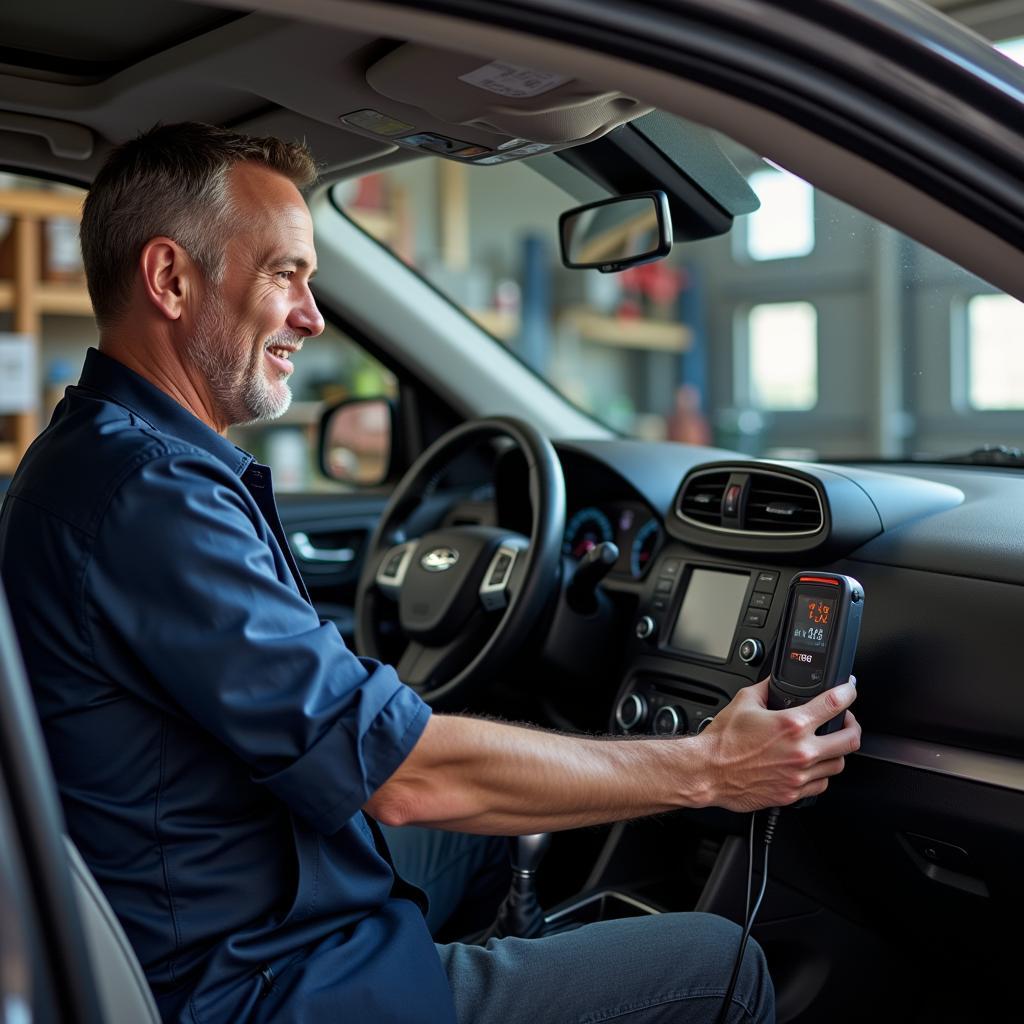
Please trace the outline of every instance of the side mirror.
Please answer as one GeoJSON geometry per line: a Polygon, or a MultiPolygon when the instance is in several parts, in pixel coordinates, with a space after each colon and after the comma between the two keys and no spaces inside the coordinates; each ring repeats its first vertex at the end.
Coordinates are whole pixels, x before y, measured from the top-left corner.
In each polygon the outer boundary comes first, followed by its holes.
{"type": "Polygon", "coordinates": [[[393,454],[394,416],[392,402],[386,398],[360,398],[345,400],[327,409],[322,416],[320,426],[320,465],[323,472],[330,479],[360,487],[371,487],[384,483],[388,477],[393,454]]]}
{"type": "Polygon", "coordinates": [[[575,208],[562,214],[558,220],[563,264],[574,269],[594,268],[606,273],[653,261],[668,255],[672,246],[672,226],[667,194],[661,190],[615,197],[575,208]]]}

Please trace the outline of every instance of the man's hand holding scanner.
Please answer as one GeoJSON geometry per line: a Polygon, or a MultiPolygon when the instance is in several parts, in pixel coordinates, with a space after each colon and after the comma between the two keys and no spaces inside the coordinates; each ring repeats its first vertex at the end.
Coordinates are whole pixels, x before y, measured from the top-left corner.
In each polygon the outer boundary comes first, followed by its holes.
{"type": "Polygon", "coordinates": [[[767,807],[786,806],[804,798],[823,793],[830,778],[843,770],[845,757],[859,749],[862,729],[849,709],[856,697],[855,677],[851,676],[848,682],[825,691],[803,705],[783,710],[767,710],[768,679],[744,688],[694,741],[706,744],[712,791],[711,805],[747,812],[767,807]],[[845,711],[843,727],[830,735],[816,736],[815,730],[845,711]]]}

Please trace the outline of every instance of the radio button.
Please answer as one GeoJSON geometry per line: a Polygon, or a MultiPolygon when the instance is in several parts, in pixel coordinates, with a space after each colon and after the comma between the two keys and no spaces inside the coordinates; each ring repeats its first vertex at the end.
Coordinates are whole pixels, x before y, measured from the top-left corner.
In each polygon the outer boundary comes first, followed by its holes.
{"type": "Polygon", "coordinates": [[[680,709],[672,705],[668,705],[661,708],[654,717],[653,726],[653,732],[658,735],[675,735],[684,728],[684,716],[680,709]]]}
{"type": "Polygon", "coordinates": [[[647,713],[647,703],[639,693],[631,692],[623,697],[616,710],[615,717],[618,724],[626,733],[642,723],[647,713]]]}
{"type": "Polygon", "coordinates": [[[764,650],[761,641],[753,638],[747,638],[740,643],[738,650],[738,655],[741,661],[747,664],[755,664],[759,662],[763,656],[764,650]]]}
{"type": "Polygon", "coordinates": [[[773,595],[763,592],[754,592],[751,597],[750,602],[750,608],[763,609],[769,609],[773,595]]]}
{"type": "Polygon", "coordinates": [[[656,593],[662,594],[671,592],[674,581],[671,579],[658,579],[656,586],[656,593]]]}
{"type": "Polygon", "coordinates": [[[638,639],[647,639],[655,632],[656,626],[655,620],[652,617],[645,615],[638,620],[635,626],[635,634],[638,639]]]}
{"type": "Polygon", "coordinates": [[[744,625],[759,627],[765,626],[767,612],[757,609],[748,610],[743,620],[744,625]]]}
{"type": "Polygon", "coordinates": [[[765,592],[770,594],[774,593],[779,577],[779,572],[762,571],[757,573],[754,588],[755,592],[765,592]]]}

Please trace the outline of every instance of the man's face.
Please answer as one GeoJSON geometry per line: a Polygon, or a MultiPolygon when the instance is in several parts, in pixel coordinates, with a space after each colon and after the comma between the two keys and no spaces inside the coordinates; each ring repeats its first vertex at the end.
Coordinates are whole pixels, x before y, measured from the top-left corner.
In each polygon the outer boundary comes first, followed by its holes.
{"type": "Polygon", "coordinates": [[[232,169],[229,180],[239,228],[226,245],[223,278],[219,284],[209,283],[204,291],[185,350],[208,384],[215,422],[223,426],[279,417],[288,409],[292,396],[288,381],[293,369],[290,357],[301,348],[305,338],[318,336],[325,327],[308,286],[316,265],[311,218],[299,192],[288,179],[256,164],[240,164],[232,169]]]}

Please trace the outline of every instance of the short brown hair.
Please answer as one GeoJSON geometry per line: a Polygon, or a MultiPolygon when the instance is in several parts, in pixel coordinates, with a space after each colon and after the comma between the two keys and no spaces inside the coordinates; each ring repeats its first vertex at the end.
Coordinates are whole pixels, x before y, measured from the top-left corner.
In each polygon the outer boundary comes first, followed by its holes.
{"type": "Polygon", "coordinates": [[[316,164],[307,146],[270,137],[258,138],[203,123],[161,124],[113,150],[95,179],[84,203],[80,235],[86,278],[96,318],[101,328],[116,322],[128,303],[139,256],[147,241],[160,235],[175,239],[210,279],[221,279],[227,234],[232,218],[232,207],[227,174],[236,163],[253,162],[284,175],[301,189],[316,181],[316,164]]]}

